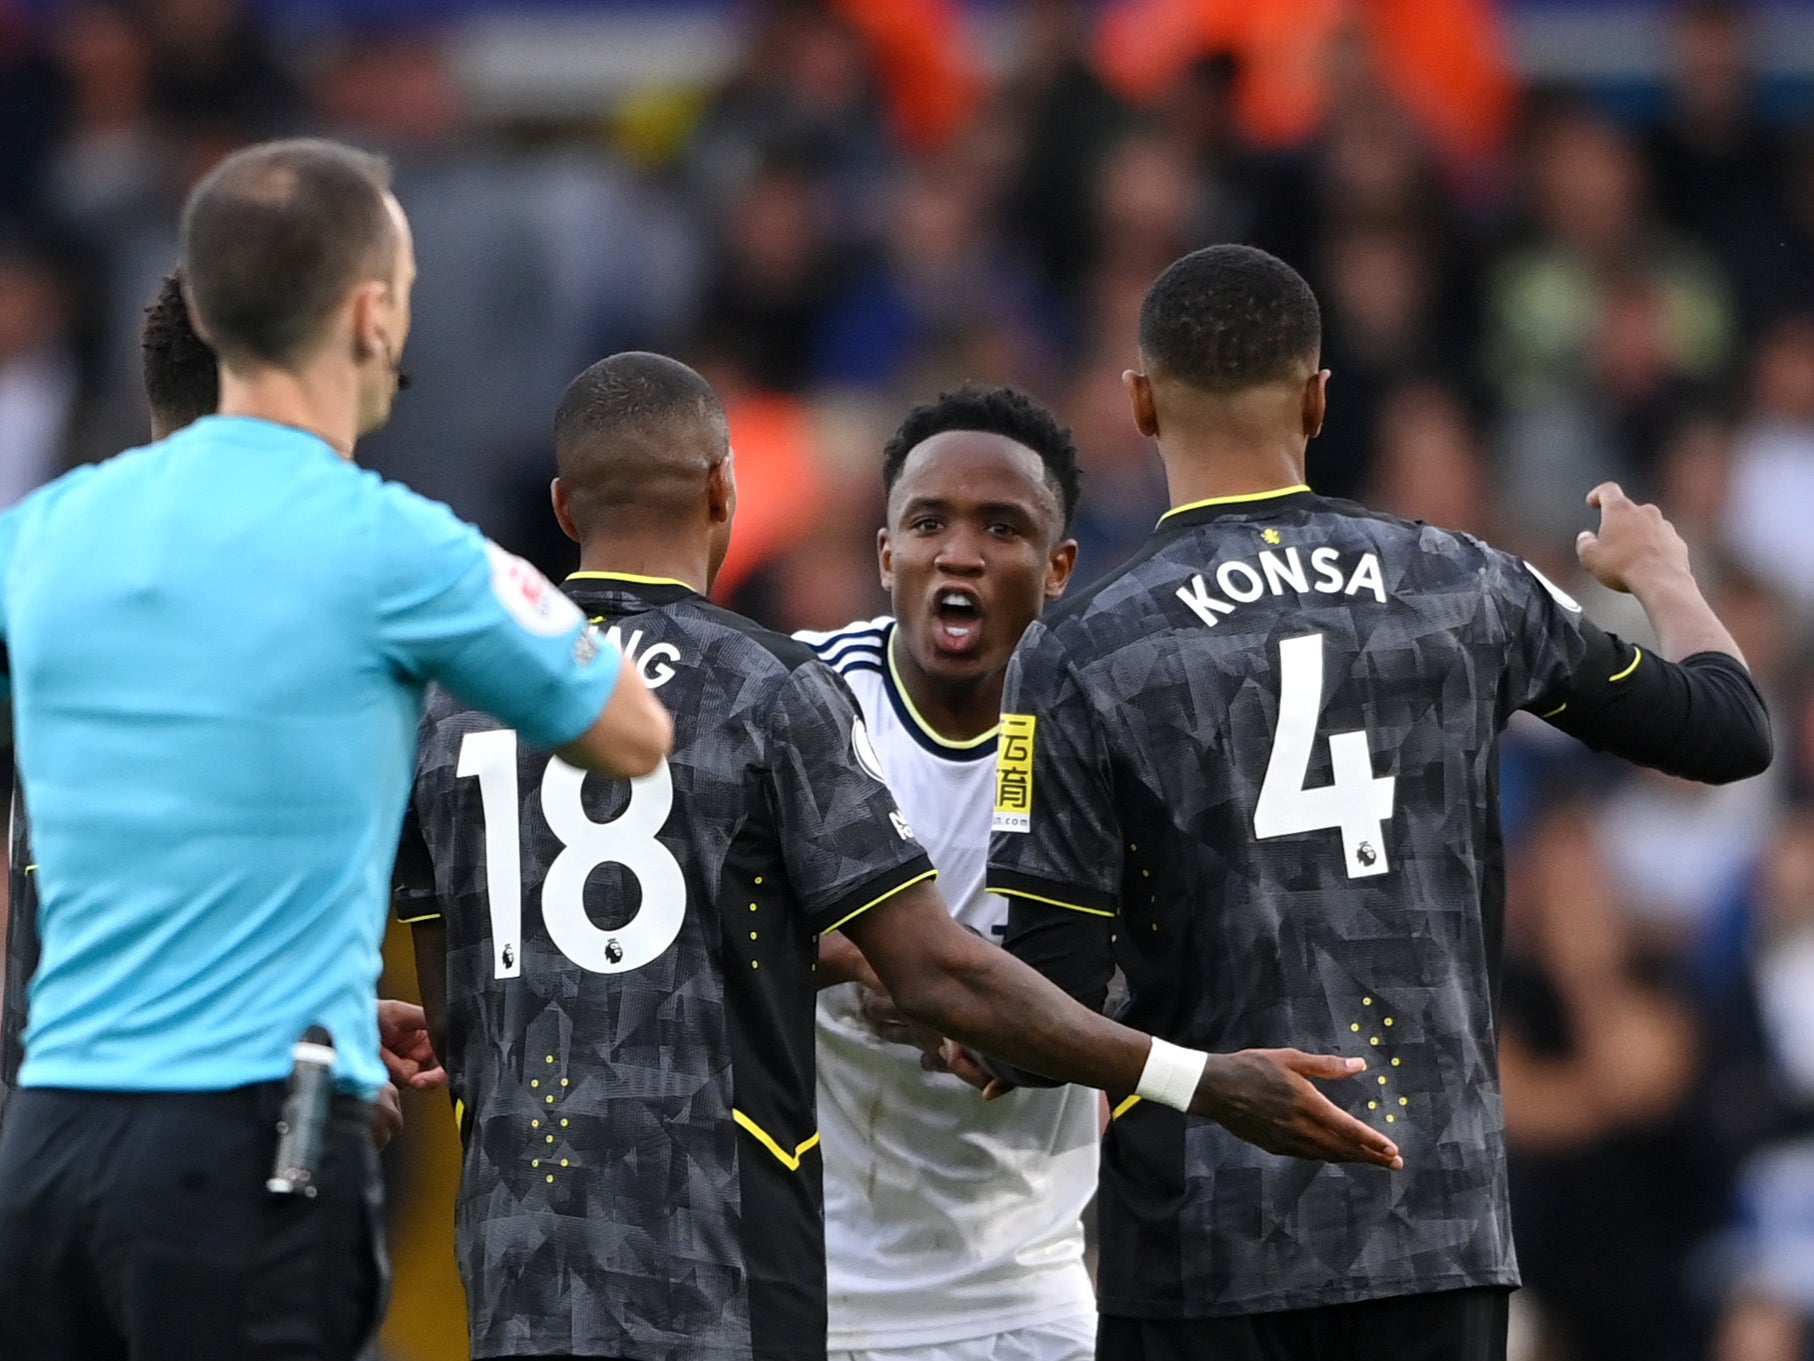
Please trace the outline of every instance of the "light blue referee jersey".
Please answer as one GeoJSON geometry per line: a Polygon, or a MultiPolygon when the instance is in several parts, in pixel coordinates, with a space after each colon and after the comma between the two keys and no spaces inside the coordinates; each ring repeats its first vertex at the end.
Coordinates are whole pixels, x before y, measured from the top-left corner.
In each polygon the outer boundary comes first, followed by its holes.
{"type": "Polygon", "coordinates": [[[595,721],[616,682],[621,659],[556,588],[441,507],[348,462],[313,434],[246,417],[207,417],[164,441],[61,478],[0,517],[0,636],[13,694],[17,748],[40,877],[43,956],[32,986],[21,1086],[116,1090],[216,1090],[285,1076],[296,1037],[317,1021],[335,1036],[343,1084],[371,1092],[383,1081],[374,1008],[390,872],[411,777],[422,691],[434,679],[543,746],[569,743],[595,721]]]}

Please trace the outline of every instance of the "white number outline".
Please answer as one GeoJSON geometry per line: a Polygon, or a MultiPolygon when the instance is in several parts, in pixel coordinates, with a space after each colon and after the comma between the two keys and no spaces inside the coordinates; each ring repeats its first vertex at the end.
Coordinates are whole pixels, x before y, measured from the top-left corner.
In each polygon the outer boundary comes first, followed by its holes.
{"type": "MultiPolygon", "coordinates": [[[[568,960],[593,973],[616,974],[644,967],[671,949],[685,922],[686,893],[684,875],[674,855],[655,838],[673,809],[672,775],[665,759],[651,774],[630,781],[630,798],[619,816],[602,822],[589,818],[580,799],[586,773],[552,756],[542,776],[539,805],[562,849],[549,866],[541,887],[542,916],[552,942],[568,960]],[[620,865],[637,880],[643,898],[636,914],[619,928],[607,931],[593,924],[584,907],[584,887],[594,868],[607,863],[620,865]]],[[[512,729],[472,732],[463,736],[455,774],[479,779],[486,859],[486,892],[492,927],[495,979],[520,977],[522,962],[522,879],[518,825],[522,806],[518,777],[518,736],[512,729]]]]}
{"type": "Polygon", "coordinates": [[[1281,640],[1279,648],[1280,697],[1273,744],[1253,821],[1255,837],[1264,839],[1328,829],[1340,829],[1346,872],[1351,879],[1385,874],[1389,868],[1384,829],[1393,816],[1396,777],[1374,775],[1368,735],[1363,729],[1329,735],[1332,783],[1312,789],[1305,786],[1316,733],[1322,715],[1325,638],[1318,632],[1281,640]]]}

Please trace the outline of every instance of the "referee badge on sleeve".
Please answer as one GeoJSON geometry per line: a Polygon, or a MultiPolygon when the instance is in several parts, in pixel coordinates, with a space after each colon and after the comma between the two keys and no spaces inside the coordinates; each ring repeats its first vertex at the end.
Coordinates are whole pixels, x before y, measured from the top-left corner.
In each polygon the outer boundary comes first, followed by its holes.
{"type": "Polygon", "coordinates": [[[1003,714],[997,756],[996,793],[992,831],[1029,833],[1033,798],[1033,762],[1036,715],[1003,714]]]}
{"type": "Polygon", "coordinates": [[[529,633],[544,637],[558,637],[584,622],[584,616],[570,600],[532,565],[488,540],[485,545],[490,560],[493,593],[510,617],[529,633]]]}

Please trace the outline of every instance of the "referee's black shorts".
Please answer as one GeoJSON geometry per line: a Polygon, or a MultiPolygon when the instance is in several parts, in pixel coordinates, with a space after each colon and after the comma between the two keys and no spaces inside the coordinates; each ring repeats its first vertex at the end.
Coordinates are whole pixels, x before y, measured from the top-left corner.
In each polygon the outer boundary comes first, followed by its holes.
{"type": "Polygon", "coordinates": [[[1099,1322],[1096,1361],[1506,1361],[1509,1290],[1496,1287],[1447,1291],[1307,1309],[1209,1319],[1139,1319],[1104,1315],[1099,1322]]]}
{"type": "Polygon", "coordinates": [[[380,1231],[381,1194],[368,1104],[348,1098],[335,1099],[316,1199],[273,1195],[264,1188],[275,1153],[282,1084],[262,1084],[218,1093],[105,1093],[26,1088],[15,1092],[0,1123],[0,1358],[19,1361],[353,1361],[379,1318],[387,1274],[380,1231]]]}

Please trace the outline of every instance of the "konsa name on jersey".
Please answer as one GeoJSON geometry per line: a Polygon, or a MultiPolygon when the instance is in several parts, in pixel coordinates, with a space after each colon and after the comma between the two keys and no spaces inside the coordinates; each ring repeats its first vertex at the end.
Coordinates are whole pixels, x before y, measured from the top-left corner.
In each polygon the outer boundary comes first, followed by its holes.
{"type": "Polygon", "coordinates": [[[1254,602],[1264,596],[1281,596],[1288,590],[1301,594],[1313,591],[1323,594],[1353,596],[1365,590],[1381,605],[1387,601],[1379,559],[1374,552],[1361,553],[1350,567],[1339,550],[1324,545],[1311,550],[1307,566],[1297,546],[1266,550],[1253,559],[1226,561],[1214,569],[1216,596],[1204,574],[1196,574],[1174,594],[1207,626],[1214,627],[1220,617],[1233,614],[1238,605],[1254,602]]]}

